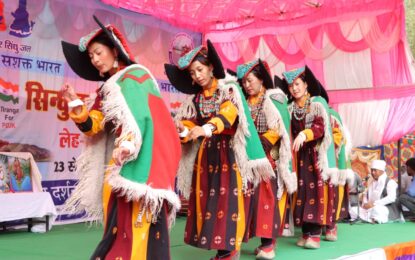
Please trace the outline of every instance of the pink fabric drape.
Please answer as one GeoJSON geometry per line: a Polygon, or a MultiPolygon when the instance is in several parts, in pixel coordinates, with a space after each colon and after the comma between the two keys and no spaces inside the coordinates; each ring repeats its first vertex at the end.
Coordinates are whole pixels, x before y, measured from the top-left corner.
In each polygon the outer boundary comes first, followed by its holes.
{"type": "Polygon", "coordinates": [[[365,48],[366,47],[366,43],[364,38],[361,39],[357,41],[349,41],[343,34],[341,30],[340,25],[339,23],[331,23],[326,25],[326,29],[327,35],[330,41],[339,49],[346,52],[356,52],[361,50],[365,48]]]}
{"type": "MultiPolygon", "coordinates": [[[[404,24],[404,9],[403,0],[372,0],[368,1],[352,0],[348,1],[326,0],[306,1],[302,0],[264,1],[225,1],[221,0],[203,1],[190,1],[168,0],[161,3],[157,1],[121,0],[102,0],[100,1],[118,8],[123,8],[144,14],[148,14],[183,28],[193,29],[201,32],[212,41],[220,55],[225,67],[234,69],[240,64],[256,58],[255,55],[264,47],[263,42],[272,53],[260,58],[269,60],[272,66],[281,61],[288,70],[306,64],[315,68],[316,73],[321,81],[326,82],[323,61],[332,56],[338,50],[348,53],[355,53],[370,49],[373,69],[372,74],[373,80],[369,82],[375,87],[394,85],[403,85],[412,84],[410,69],[410,64],[401,43],[405,43],[404,24]],[[359,30],[362,38],[350,37],[351,30],[346,29],[349,23],[354,23],[353,31],[359,30]]],[[[371,87],[365,81],[360,84],[352,87],[371,87]]],[[[356,79],[352,82],[359,83],[356,79]]]]}
{"type": "MultiPolygon", "coordinates": [[[[393,85],[393,78],[396,78],[391,74],[396,74],[396,71],[393,66],[392,67],[390,62],[391,56],[391,52],[394,52],[394,50],[390,50],[390,52],[380,53],[377,52],[371,49],[372,76],[373,82],[374,87],[381,86],[389,86],[393,85]]],[[[398,46],[393,47],[397,49],[398,46]]]]}
{"type": "MultiPolygon", "coordinates": [[[[394,47],[387,52],[380,53],[373,49],[371,51],[372,66],[373,78],[374,87],[378,87],[394,85],[403,85],[413,81],[411,74],[407,65],[407,57],[405,48],[406,34],[404,30],[405,26],[405,13],[401,12],[400,14],[402,18],[399,22],[401,23],[400,39],[394,47]]],[[[387,17],[383,17],[387,19],[382,19],[378,20],[379,24],[380,30],[384,30],[389,26],[387,22],[388,21],[387,17]]],[[[393,21],[393,18],[389,19],[393,21]]]]}
{"type": "MultiPolygon", "coordinates": [[[[410,97],[400,98],[391,100],[390,108],[383,138],[382,143],[390,143],[396,141],[404,135],[414,131],[415,129],[415,95],[410,97]]],[[[415,89],[412,90],[415,91],[415,89]]]]}
{"type": "MultiPolygon", "coordinates": [[[[324,85],[326,81],[323,62],[338,50],[348,53],[355,53],[370,49],[370,55],[372,67],[372,79],[369,85],[366,81],[359,85],[359,80],[351,81],[356,83],[349,86],[354,88],[369,87],[380,87],[397,85],[401,86],[413,83],[410,69],[411,65],[405,49],[404,18],[404,10],[402,4],[397,4],[393,10],[380,13],[374,16],[363,16],[347,22],[343,20],[333,21],[329,23],[307,28],[282,35],[268,33],[233,42],[232,47],[238,46],[239,50],[227,48],[232,42],[222,40],[213,43],[221,55],[224,64],[229,68],[233,68],[242,63],[254,59],[259,47],[258,42],[263,41],[272,53],[272,59],[282,62],[287,70],[306,65],[313,67],[320,80],[324,85]],[[358,34],[354,33],[353,38],[349,35],[352,29],[360,33],[360,40],[358,34]],[[355,24],[350,27],[351,22],[355,24]]],[[[245,32],[243,27],[239,35],[245,32]]],[[[209,36],[214,36],[214,33],[209,33],[209,36]]],[[[348,71],[340,72],[337,73],[348,73],[348,71]]]]}
{"type": "Polygon", "coordinates": [[[400,87],[392,86],[380,88],[361,89],[355,90],[344,90],[328,91],[330,99],[330,103],[334,105],[335,104],[349,103],[362,102],[370,100],[376,100],[393,99],[411,96],[415,96],[415,85],[407,85],[409,86],[400,87]]]}
{"type": "Polygon", "coordinates": [[[144,14],[148,14],[177,26],[205,33],[215,30],[238,31],[241,29],[252,29],[265,28],[271,26],[276,26],[276,33],[279,34],[294,31],[290,26],[309,28],[321,23],[320,21],[329,22],[337,21],[340,17],[347,20],[387,11],[396,9],[397,6],[402,5],[403,0],[372,0],[368,1],[354,0],[345,1],[331,0],[317,0],[313,1],[295,0],[271,1],[226,1],[222,0],[200,1],[186,1],[176,0],[154,1],[130,0],[100,0],[104,3],[118,8],[122,8],[144,14]]]}
{"type": "Polygon", "coordinates": [[[367,18],[359,19],[359,25],[365,40],[368,46],[378,52],[386,52],[395,45],[399,40],[401,36],[401,28],[404,16],[403,15],[404,10],[403,7],[393,12],[392,12],[387,15],[384,14],[378,17],[371,17],[367,18]],[[380,28],[379,23],[383,23],[388,25],[384,31],[380,28]]]}
{"type": "MultiPolygon", "coordinates": [[[[348,40],[346,35],[344,35],[341,29],[341,21],[332,22],[327,24],[321,24],[313,28],[300,30],[286,35],[265,34],[252,37],[248,39],[253,53],[258,50],[253,47],[258,45],[251,42],[257,42],[260,36],[264,40],[270,49],[277,58],[286,64],[292,65],[297,64],[305,58],[316,60],[323,60],[330,56],[337,50],[341,50],[347,52],[358,52],[369,48],[379,53],[387,52],[397,44],[402,38],[403,7],[399,7],[397,10],[377,16],[358,18],[356,20],[356,25],[360,29],[362,36],[361,40],[355,41],[348,40]],[[329,40],[324,43],[317,46],[316,42],[324,36],[325,34],[329,40]],[[295,43],[295,48],[290,44],[295,43]],[[291,45],[291,51],[288,49],[291,45]]],[[[218,43],[218,41],[213,40],[214,43],[218,43]]],[[[239,43],[244,40],[238,40],[239,43]]],[[[221,41],[223,47],[224,41],[221,41]]]]}
{"type": "Polygon", "coordinates": [[[394,68],[392,71],[392,79],[394,84],[401,85],[411,81],[411,75],[409,69],[407,65],[407,59],[403,42],[401,40],[396,47],[389,53],[391,54],[390,59],[390,63],[392,68],[394,68]]]}
{"type": "Polygon", "coordinates": [[[296,64],[303,60],[305,56],[303,52],[299,49],[292,53],[286,51],[280,44],[278,40],[275,36],[271,35],[265,35],[262,37],[267,44],[268,48],[269,47],[273,54],[278,54],[277,57],[286,64],[296,64]]]}

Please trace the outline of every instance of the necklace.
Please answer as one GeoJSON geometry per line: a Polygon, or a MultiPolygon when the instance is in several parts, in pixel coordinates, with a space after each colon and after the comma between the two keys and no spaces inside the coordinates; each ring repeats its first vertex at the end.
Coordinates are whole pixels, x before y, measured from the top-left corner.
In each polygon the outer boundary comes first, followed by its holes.
{"type": "Polygon", "coordinates": [[[256,122],[259,114],[261,112],[264,100],[264,96],[266,95],[262,95],[259,99],[257,103],[255,104],[250,104],[248,101],[248,105],[250,109],[251,115],[252,118],[254,122],[256,122]]]}
{"type": "Polygon", "coordinates": [[[307,97],[306,101],[304,105],[304,107],[300,108],[294,101],[293,110],[293,114],[295,118],[299,121],[303,120],[305,117],[311,101],[310,102],[310,98],[307,97]]]}
{"type": "Polygon", "coordinates": [[[215,91],[212,96],[208,99],[207,100],[201,92],[199,95],[199,109],[200,113],[203,118],[209,118],[211,117],[219,111],[219,105],[217,101],[217,91],[215,91]]]}

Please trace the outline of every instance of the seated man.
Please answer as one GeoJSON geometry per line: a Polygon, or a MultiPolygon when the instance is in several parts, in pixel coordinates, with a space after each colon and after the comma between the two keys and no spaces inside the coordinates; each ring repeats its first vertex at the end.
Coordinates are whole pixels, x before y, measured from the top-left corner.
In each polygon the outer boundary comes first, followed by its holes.
{"type": "Polygon", "coordinates": [[[411,184],[409,185],[405,191],[405,193],[401,194],[399,198],[399,202],[404,206],[409,209],[411,217],[415,218],[415,178],[413,178],[415,174],[415,158],[411,158],[407,160],[406,164],[407,172],[408,176],[412,177],[412,180],[411,184]]]}
{"type": "Polygon", "coordinates": [[[412,176],[408,175],[407,171],[407,167],[405,164],[401,166],[401,181],[400,190],[400,194],[405,193],[407,193],[406,192],[411,184],[412,180],[412,176]]]}
{"type": "MultiPolygon", "coordinates": [[[[373,223],[386,223],[390,221],[403,220],[400,209],[396,203],[398,186],[396,182],[388,177],[385,172],[386,166],[386,162],[382,160],[373,160],[371,167],[371,174],[373,181],[369,184],[366,192],[363,196],[363,201],[360,210],[359,215],[362,220],[373,223]]],[[[357,217],[357,207],[355,207],[350,211],[352,219],[357,217]]]]}

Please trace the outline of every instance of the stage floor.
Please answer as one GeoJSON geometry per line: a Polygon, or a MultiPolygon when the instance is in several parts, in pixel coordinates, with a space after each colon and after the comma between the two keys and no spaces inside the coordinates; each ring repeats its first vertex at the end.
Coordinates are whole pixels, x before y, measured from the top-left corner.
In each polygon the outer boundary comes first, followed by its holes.
{"type": "MultiPolygon", "coordinates": [[[[88,259],[100,239],[103,228],[95,226],[89,227],[84,223],[58,226],[54,226],[50,232],[43,234],[29,233],[25,230],[20,231],[0,232],[0,259],[27,260],[50,260],[55,259],[66,260],[77,260],[88,259]]],[[[331,259],[346,255],[354,254],[368,249],[390,245],[397,243],[415,240],[415,222],[410,222],[378,225],[366,224],[349,225],[343,223],[339,225],[339,240],[335,242],[322,242],[319,250],[305,250],[294,245],[298,237],[286,238],[279,238],[276,259],[282,260],[311,259],[331,259]]],[[[216,252],[198,249],[184,244],[183,237],[185,218],[179,217],[171,233],[171,252],[173,260],[188,260],[195,259],[202,260],[209,259],[216,252]]],[[[253,250],[258,244],[259,239],[253,239],[247,244],[243,244],[240,260],[254,259],[253,250]]]]}

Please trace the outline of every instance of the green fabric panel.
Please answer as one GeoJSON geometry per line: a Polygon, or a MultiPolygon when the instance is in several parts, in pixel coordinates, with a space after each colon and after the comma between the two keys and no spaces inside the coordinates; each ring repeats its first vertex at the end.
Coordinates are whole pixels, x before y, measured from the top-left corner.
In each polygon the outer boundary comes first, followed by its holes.
{"type": "MultiPolygon", "coordinates": [[[[336,168],[336,156],[335,151],[334,142],[332,141],[327,150],[327,154],[328,166],[330,168],[336,168]]],[[[324,109],[325,109],[328,116],[329,118],[330,116],[330,114],[329,107],[325,99],[319,96],[315,96],[311,98],[312,103],[313,102],[317,102],[323,105],[324,109]]],[[[331,126],[329,121],[327,128],[328,127],[329,134],[332,134],[332,131],[331,126]]],[[[327,119],[330,120],[330,118],[327,119]]]]}
{"type": "MultiPolygon", "coordinates": [[[[339,156],[337,160],[337,166],[339,170],[343,170],[348,168],[347,164],[346,155],[345,145],[343,143],[340,148],[339,156]]],[[[343,127],[343,124],[340,116],[337,111],[336,111],[330,107],[329,110],[330,114],[337,120],[342,127],[343,127]]]]}
{"type": "Polygon", "coordinates": [[[347,165],[346,158],[345,149],[344,145],[341,145],[340,151],[339,153],[339,157],[337,163],[338,169],[340,170],[347,169],[347,165]]]}
{"type": "MultiPolygon", "coordinates": [[[[291,121],[290,114],[288,110],[288,100],[285,96],[284,103],[281,103],[271,98],[271,100],[276,108],[277,108],[283,121],[284,125],[285,128],[290,139],[291,131],[291,121]]],[[[290,160],[289,165],[289,169],[291,173],[292,171],[292,165],[291,161],[293,160],[290,160]]]]}
{"type": "Polygon", "coordinates": [[[266,158],[265,152],[264,151],[258,134],[255,125],[251,116],[249,107],[244,97],[244,95],[239,85],[235,84],[234,85],[235,87],[239,92],[244,109],[245,115],[247,119],[248,127],[250,135],[249,137],[245,137],[246,141],[246,152],[249,160],[253,160],[266,158]]]}
{"type": "MultiPolygon", "coordinates": [[[[124,78],[124,75],[119,78],[117,82],[121,86],[121,91],[130,110],[140,130],[142,139],[142,144],[140,151],[136,160],[128,162],[123,166],[120,174],[125,178],[132,181],[145,184],[147,182],[150,172],[152,157],[153,135],[153,124],[149,107],[148,98],[149,94],[160,96],[160,93],[150,78],[139,84],[136,80],[128,78],[124,78]]],[[[127,72],[127,73],[138,78],[142,77],[148,73],[143,70],[135,70],[127,72]]]]}

